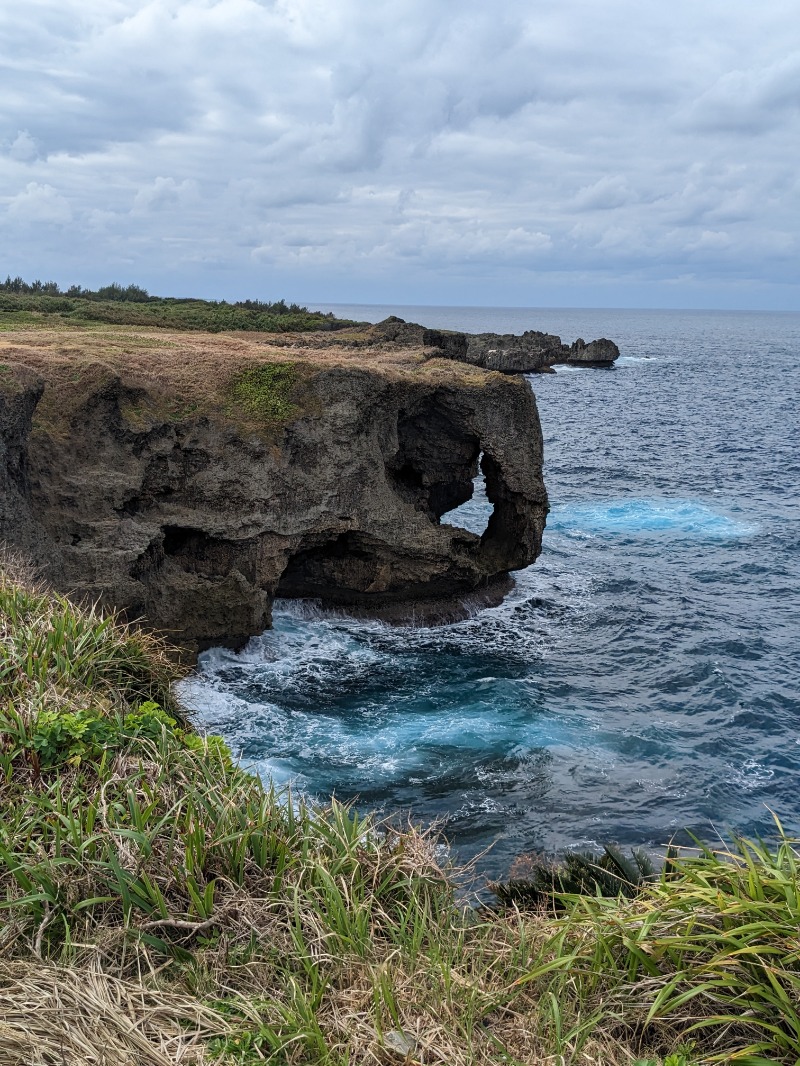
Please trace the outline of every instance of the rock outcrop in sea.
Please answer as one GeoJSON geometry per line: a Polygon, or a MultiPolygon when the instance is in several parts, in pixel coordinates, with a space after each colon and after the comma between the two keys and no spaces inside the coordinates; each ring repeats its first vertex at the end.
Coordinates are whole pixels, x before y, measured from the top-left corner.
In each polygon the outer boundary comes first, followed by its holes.
{"type": "Polygon", "coordinates": [[[540,553],[548,501],[542,478],[542,439],[535,399],[525,381],[453,362],[447,334],[433,353],[419,342],[339,339],[282,337],[86,331],[6,333],[0,353],[0,537],[28,554],[57,587],[123,609],[130,618],[141,617],[194,650],[216,644],[237,645],[269,626],[275,596],[318,598],[327,604],[403,617],[448,612],[462,597],[504,589],[507,572],[529,565],[540,553]],[[443,514],[470,498],[480,465],[494,511],[482,537],[441,521],[443,514]]]}
{"type": "Polygon", "coordinates": [[[395,317],[391,317],[372,328],[373,336],[390,341],[421,344],[434,357],[444,357],[502,373],[548,373],[556,364],[610,369],[619,355],[619,349],[613,341],[603,338],[587,343],[579,338],[570,346],[563,344],[560,337],[531,330],[520,335],[487,333],[471,334],[425,328],[395,317]]]}

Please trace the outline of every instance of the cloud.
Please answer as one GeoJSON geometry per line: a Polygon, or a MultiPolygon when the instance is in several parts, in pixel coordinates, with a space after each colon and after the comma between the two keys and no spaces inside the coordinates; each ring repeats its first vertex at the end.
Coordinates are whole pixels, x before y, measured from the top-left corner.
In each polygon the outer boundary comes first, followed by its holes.
{"type": "Polygon", "coordinates": [[[800,49],[774,62],[726,72],[696,100],[690,110],[689,117],[701,130],[717,130],[754,136],[759,136],[783,125],[791,116],[800,114],[800,49]]]}
{"type": "Polygon", "coordinates": [[[608,175],[591,184],[580,189],[575,197],[575,205],[578,210],[608,210],[620,207],[629,202],[632,196],[625,178],[618,175],[608,175]]]}
{"type": "Polygon", "coordinates": [[[185,179],[179,183],[172,177],[158,176],[151,182],[140,188],[135,195],[131,213],[139,215],[151,212],[169,210],[174,211],[198,196],[198,187],[197,182],[191,179],[185,179]]]}
{"type": "Polygon", "coordinates": [[[798,278],[800,210],[794,146],[800,135],[800,50],[791,41],[796,11],[791,0],[777,0],[759,12],[742,0],[676,0],[668,9],[631,0],[565,0],[559,5],[513,0],[492,11],[480,0],[384,0],[80,0],[30,0],[0,9],[6,66],[0,69],[0,90],[14,124],[0,127],[0,242],[16,251],[11,273],[31,271],[89,285],[121,275],[153,290],[355,299],[367,293],[389,300],[523,302],[533,274],[559,276],[571,300],[586,299],[616,279],[694,277],[722,286],[746,272],[756,290],[798,278]]]}
{"type": "Polygon", "coordinates": [[[26,130],[20,130],[11,142],[8,148],[8,154],[11,159],[22,162],[27,162],[35,159],[38,154],[37,146],[35,141],[26,130]]]}
{"type": "Polygon", "coordinates": [[[26,223],[64,224],[70,221],[72,214],[69,202],[50,185],[31,182],[24,189],[11,199],[8,208],[8,213],[15,221],[26,223]]]}

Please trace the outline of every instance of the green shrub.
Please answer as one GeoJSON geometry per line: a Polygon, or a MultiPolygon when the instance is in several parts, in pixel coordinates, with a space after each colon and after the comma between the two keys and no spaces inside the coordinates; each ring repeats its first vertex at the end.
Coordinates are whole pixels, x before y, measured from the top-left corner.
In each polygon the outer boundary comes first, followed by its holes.
{"type": "Polygon", "coordinates": [[[224,769],[230,771],[234,766],[234,761],[230,748],[221,736],[213,734],[200,735],[185,731],[180,734],[182,742],[187,749],[194,752],[206,753],[208,757],[219,762],[224,769]]]}
{"type": "Polygon", "coordinates": [[[31,742],[32,749],[37,752],[42,768],[50,768],[62,762],[70,762],[76,765],[88,757],[99,757],[104,749],[110,744],[114,735],[113,723],[96,710],[90,709],[71,712],[47,709],[39,713],[35,722],[31,742]]]}
{"type": "Polygon", "coordinates": [[[234,378],[230,386],[230,394],[233,402],[248,414],[267,424],[273,424],[288,421],[299,411],[299,407],[293,400],[293,395],[298,382],[298,373],[294,363],[267,363],[245,369],[234,378]]]}
{"type": "Polygon", "coordinates": [[[124,722],[124,733],[127,737],[147,739],[155,741],[159,740],[164,730],[174,731],[178,723],[176,719],[163,710],[160,705],[153,701],[145,701],[135,710],[125,715],[124,722]]]}
{"type": "Polygon", "coordinates": [[[156,327],[174,330],[289,332],[328,331],[351,326],[352,322],[336,319],[332,314],[312,311],[307,308],[280,300],[272,302],[248,300],[235,303],[153,296],[136,285],[121,286],[117,282],[94,291],[72,286],[64,293],[53,283],[26,283],[20,277],[0,282],[0,319],[13,318],[20,313],[30,316],[26,321],[56,316],[63,322],[75,324],[99,323],[156,327]]]}
{"type": "Polygon", "coordinates": [[[122,718],[94,709],[69,710],[48,708],[38,714],[27,742],[21,745],[22,750],[32,750],[37,754],[39,770],[49,770],[66,763],[76,766],[100,759],[104,752],[116,752],[147,741],[158,744],[166,735],[190,751],[206,754],[227,770],[232,770],[234,765],[232,754],[222,737],[214,735],[202,736],[180,727],[175,719],[153,701],[145,701],[122,718]]]}

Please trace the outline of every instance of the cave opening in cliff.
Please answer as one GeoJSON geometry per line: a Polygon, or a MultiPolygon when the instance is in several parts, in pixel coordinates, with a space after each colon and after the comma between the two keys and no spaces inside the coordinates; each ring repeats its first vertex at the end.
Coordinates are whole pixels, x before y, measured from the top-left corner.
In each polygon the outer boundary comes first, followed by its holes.
{"type": "Polygon", "coordinates": [[[486,478],[484,467],[484,452],[478,454],[475,465],[477,472],[472,481],[472,492],[469,498],[462,503],[441,515],[440,522],[465,529],[480,536],[484,536],[494,513],[494,507],[488,496],[486,478]]]}
{"type": "Polygon", "coordinates": [[[331,539],[324,540],[293,553],[289,558],[276,590],[276,597],[320,599],[325,602],[346,604],[359,601],[374,582],[379,569],[379,556],[377,550],[372,550],[363,535],[345,532],[331,539]]]}
{"type": "MultiPolygon", "coordinates": [[[[412,410],[401,411],[398,417],[396,450],[386,463],[387,477],[399,496],[438,523],[442,518],[474,498],[476,487],[473,480],[480,475],[481,442],[474,431],[466,426],[462,412],[450,409],[447,397],[438,393],[412,410]]],[[[479,498],[483,491],[482,482],[478,489],[479,498]]]]}

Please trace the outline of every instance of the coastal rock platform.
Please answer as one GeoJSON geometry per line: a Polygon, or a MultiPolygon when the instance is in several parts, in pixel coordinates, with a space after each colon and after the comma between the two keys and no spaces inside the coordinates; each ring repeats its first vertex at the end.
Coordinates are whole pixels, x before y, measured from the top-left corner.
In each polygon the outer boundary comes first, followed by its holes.
{"type": "Polygon", "coordinates": [[[393,316],[372,327],[369,335],[378,341],[421,345],[434,358],[444,357],[489,370],[510,374],[549,373],[555,365],[565,365],[600,368],[611,368],[620,354],[619,349],[613,341],[603,338],[586,343],[581,337],[571,345],[563,344],[560,337],[533,330],[526,331],[519,335],[486,333],[471,334],[451,331],[429,329],[393,316]]]}
{"type": "Polygon", "coordinates": [[[350,333],[286,335],[177,333],[124,327],[75,329],[5,331],[0,346],[0,538],[29,555],[56,586],[139,616],[193,651],[216,644],[237,646],[269,626],[275,596],[316,598],[326,604],[398,618],[446,614],[461,596],[503,594],[508,572],[529,565],[540,553],[548,501],[542,479],[542,440],[535,400],[526,381],[458,362],[413,338],[379,336],[365,328],[350,333]],[[469,498],[480,467],[494,511],[482,537],[440,519],[469,498]]]}

